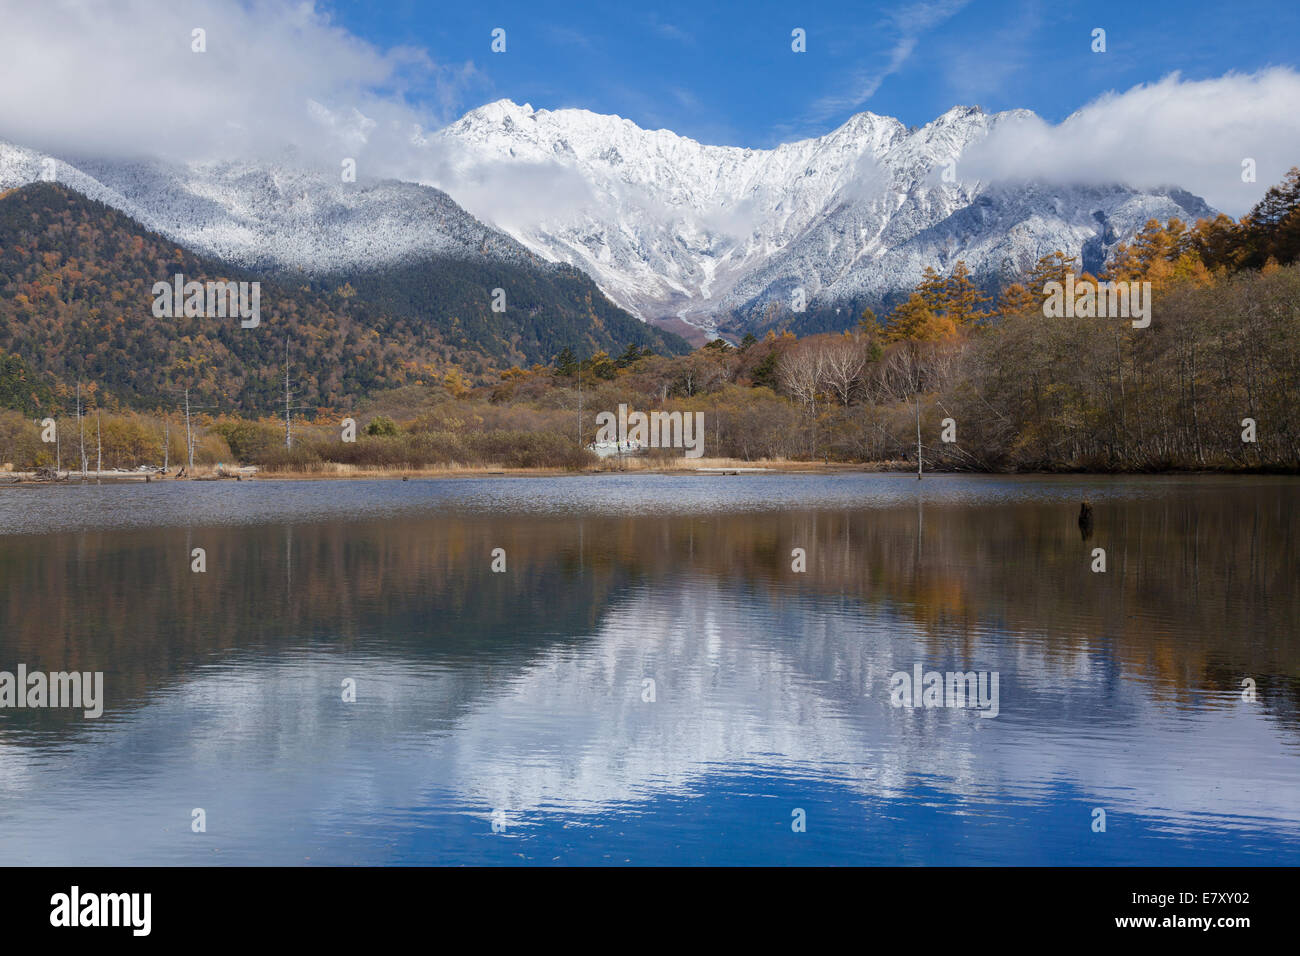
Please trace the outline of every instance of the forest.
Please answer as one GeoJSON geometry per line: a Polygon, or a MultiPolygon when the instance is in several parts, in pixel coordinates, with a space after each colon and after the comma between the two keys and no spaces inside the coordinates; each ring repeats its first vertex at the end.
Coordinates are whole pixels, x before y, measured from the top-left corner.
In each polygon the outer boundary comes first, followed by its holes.
{"type": "Polygon", "coordinates": [[[0,195],[0,351],[17,357],[56,392],[58,411],[71,411],[69,391],[80,381],[116,407],[149,410],[166,407],[187,387],[204,404],[252,417],[273,408],[281,393],[285,347],[298,377],[296,404],[312,410],[348,407],[359,398],[386,389],[438,380],[452,367],[478,377],[493,367],[548,360],[566,343],[589,352],[644,343],[665,354],[689,350],[681,339],[650,327],[611,304],[585,275],[565,266],[431,260],[346,276],[306,276],[253,273],[189,252],[111,208],[51,183],[38,183],[0,195]],[[262,323],[258,329],[196,316],[162,317],[152,314],[154,282],[171,280],[176,273],[201,281],[259,281],[262,323]],[[503,312],[492,311],[492,290],[500,288],[509,307],[503,312]]]}
{"type": "MultiPolygon", "coordinates": [[[[328,472],[332,469],[414,469],[443,465],[518,468],[627,467],[626,459],[600,461],[586,448],[596,437],[598,412],[628,408],[704,412],[706,458],[741,461],[846,463],[915,469],[919,452],[926,469],[996,471],[1300,470],[1300,429],[1294,420],[1300,383],[1300,171],[1295,169],[1237,222],[1223,215],[1193,224],[1154,221],[1112,254],[1102,275],[1089,276],[1061,251],[1044,257],[1021,280],[992,291],[981,287],[959,261],[946,275],[930,269],[912,294],[882,317],[866,311],[851,329],[802,337],[777,329],[730,344],[719,339],[684,355],[649,339],[612,350],[557,336],[550,361],[515,364],[455,361],[454,351],[414,376],[384,373],[403,361],[388,344],[371,351],[360,402],[330,402],[326,383],[362,374],[351,364],[315,366],[290,353],[291,399],[284,401],[284,364],[264,364],[256,415],[205,400],[192,416],[195,462],[254,464],[269,472],[328,472]],[[1069,274],[1080,281],[1150,282],[1153,321],[1143,329],[1117,317],[1044,315],[1045,289],[1069,274]],[[356,441],[343,441],[345,418],[357,422],[356,441]]],[[[0,461],[17,470],[54,466],[56,450],[41,440],[39,420],[50,415],[62,422],[62,465],[81,455],[67,451],[89,427],[104,468],[175,464],[188,456],[176,394],[150,407],[131,402],[120,380],[84,375],[79,422],[71,411],[73,380],[38,367],[6,328],[0,381],[0,461]]],[[[336,309],[338,344],[365,342],[364,323],[327,295],[306,290],[301,308],[308,324],[315,309],[336,309]]],[[[80,338],[76,349],[99,355],[132,332],[107,322],[101,339],[80,338]]],[[[648,460],[662,466],[682,452],[660,448],[648,460]]],[[[42,286],[44,296],[68,296],[67,286],[42,286]]]]}

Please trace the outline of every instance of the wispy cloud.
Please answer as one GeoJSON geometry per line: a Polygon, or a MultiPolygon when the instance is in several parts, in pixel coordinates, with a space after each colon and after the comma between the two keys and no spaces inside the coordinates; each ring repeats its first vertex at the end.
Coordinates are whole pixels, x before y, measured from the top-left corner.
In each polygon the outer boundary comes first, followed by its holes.
{"type": "Polygon", "coordinates": [[[969,105],[982,103],[991,98],[1005,93],[1010,80],[1028,66],[1033,50],[1032,40],[1043,23],[1044,9],[1037,0],[1021,0],[1015,15],[979,42],[971,42],[969,38],[954,38],[945,45],[941,59],[955,102],[969,105]]]}
{"type": "Polygon", "coordinates": [[[678,86],[674,86],[669,88],[669,92],[673,99],[683,107],[689,110],[697,111],[701,108],[701,103],[698,97],[691,91],[683,87],[678,86]]]}
{"type": "Polygon", "coordinates": [[[653,31],[661,37],[686,44],[692,44],[696,41],[693,36],[677,26],[659,19],[657,15],[651,13],[647,19],[648,24],[653,31]]]}
{"type": "Polygon", "coordinates": [[[545,33],[556,44],[578,47],[587,50],[592,50],[595,46],[591,38],[586,34],[573,28],[556,24],[546,26],[545,33]]]}
{"type": "Polygon", "coordinates": [[[818,99],[808,109],[808,119],[816,123],[841,115],[847,111],[860,109],[874,96],[886,79],[899,72],[912,56],[922,36],[948,20],[966,7],[971,0],[928,0],[894,12],[879,25],[878,29],[892,38],[892,44],[882,61],[853,72],[850,79],[841,90],[818,99]]]}

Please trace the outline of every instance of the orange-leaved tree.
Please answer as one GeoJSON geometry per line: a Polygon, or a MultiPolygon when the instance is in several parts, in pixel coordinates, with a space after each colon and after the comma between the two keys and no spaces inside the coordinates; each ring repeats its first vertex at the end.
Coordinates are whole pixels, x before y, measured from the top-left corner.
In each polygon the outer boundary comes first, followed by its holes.
{"type": "Polygon", "coordinates": [[[939,346],[957,336],[957,324],[948,312],[936,312],[922,291],[918,290],[893,310],[889,326],[885,331],[886,340],[900,345],[894,352],[894,361],[906,380],[915,401],[917,438],[917,475],[920,480],[923,471],[920,414],[921,394],[927,379],[933,371],[933,358],[939,346]]]}

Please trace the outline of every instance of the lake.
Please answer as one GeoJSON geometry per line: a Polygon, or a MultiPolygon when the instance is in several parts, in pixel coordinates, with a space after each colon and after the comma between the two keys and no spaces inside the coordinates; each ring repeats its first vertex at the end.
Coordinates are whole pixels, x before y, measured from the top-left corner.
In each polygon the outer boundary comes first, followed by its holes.
{"type": "Polygon", "coordinates": [[[547,478],[25,486],[0,489],[0,670],[103,672],[102,716],[71,708],[0,708],[0,862],[7,864],[1049,864],[1300,864],[1300,480],[1282,477],[1035,477],[749,474],[737,476],[599,475],[547,478]],[[939,704],[952,704],[951,672],[996,695],[996,705],[925,706],[929,673],[940,674],[939,704]],[[1089,535],[1075,521],[1083,498],[1096,509],[1089,535]]]}

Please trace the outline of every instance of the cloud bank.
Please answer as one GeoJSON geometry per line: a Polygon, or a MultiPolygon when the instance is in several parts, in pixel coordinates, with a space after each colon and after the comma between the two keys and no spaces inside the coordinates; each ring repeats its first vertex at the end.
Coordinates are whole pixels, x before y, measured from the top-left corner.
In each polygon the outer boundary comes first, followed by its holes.
{"type": "Polygon", "coordinates": [[[1213,80],[1186,81],[1176,72],[1157,82],[1100,97],[1055,126],[1035,117],[1004,122],[985,140],[970,149],[962,159],[960,176],[990,181],[1038,179],[1064,183],[1123,183],[1139,189],[1176,185],[1204,198],[1210,205],[1236,216],[1245,212],[1300,159],[1300,75],[1288,68],[1275,68],[1252,74],[1229,74],[1213,80]],[[1256,182],[1242,182],[1243,161],[1255,160],[1256,182]]]}
{"type": "Polygon", "coordinates": [[[474,66],[439,64],[424,51],[408,47],[381,50],[338,27],[312,3],[289,4],[270,0],[199,0],[181,5],[159,0],[50,0],[35,4],[21,0],[0,0],[0,138],[54,152],[122,156],[150,156],[176,160],[272,155],[289,145],[323,160],[350,149],[408,148],[412,133],[455,117],[439,114],[459,107],[459,92],[475,84],[474,66]],[[195,29],[203,29],[206,53],[193,50],[195,29]],[[410,105],[410,92],[418,91],[422,109],[410,105]]]}

